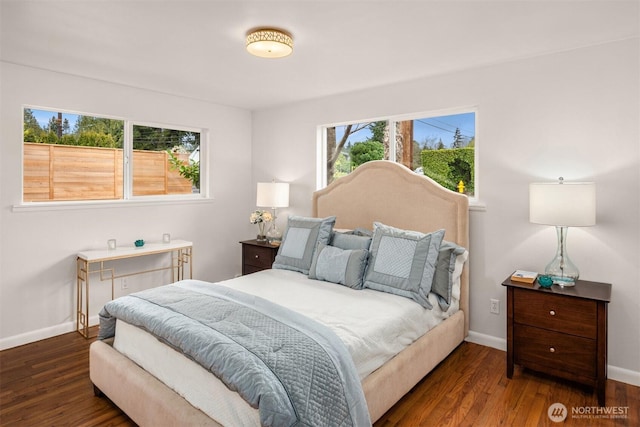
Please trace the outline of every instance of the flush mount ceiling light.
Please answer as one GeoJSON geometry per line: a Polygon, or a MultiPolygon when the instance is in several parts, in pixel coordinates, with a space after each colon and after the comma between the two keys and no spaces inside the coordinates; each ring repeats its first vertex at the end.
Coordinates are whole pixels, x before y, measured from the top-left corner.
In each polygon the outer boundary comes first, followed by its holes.
{"type": "Polygon", "coordinates": [[[287,56],[291,54],[293,50],[293,41],[291,35],[279,29],[267,28],[259,28],[261,29],[252,30],[247,33],[246,42],[246,48],[248,52],[258,57],[271,58],[279,58],[287,56]]]}

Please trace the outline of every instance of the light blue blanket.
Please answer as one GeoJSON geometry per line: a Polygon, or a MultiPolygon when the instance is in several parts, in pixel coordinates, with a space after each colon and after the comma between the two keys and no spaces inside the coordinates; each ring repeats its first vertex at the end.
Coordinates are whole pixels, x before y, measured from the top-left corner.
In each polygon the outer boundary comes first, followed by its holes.
{"type": "Polygon", "coordinates": [[[236,391],[252,406],[259,409],[261,424],[267,426],[365,426],[371,425],[361,384],[351,357],[343,343],[330,329],[304,316],[260,298],[222,286],[193,280],[188,280],[175,284],[151,289],[119,298],[106,304],[100,314],[100,327],[99,340],[114,336],[116,317],[144,329],[206,368],[222,380],[231,390],[236,391]]]}

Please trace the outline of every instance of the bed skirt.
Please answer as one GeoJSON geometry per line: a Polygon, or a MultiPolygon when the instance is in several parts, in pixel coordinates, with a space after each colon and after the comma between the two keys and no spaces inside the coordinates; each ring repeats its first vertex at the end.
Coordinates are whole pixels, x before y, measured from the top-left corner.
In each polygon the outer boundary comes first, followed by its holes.
{"type": "MultiPolygon", "coordinates": [[[[94,385],[140,426],[162,425],[167,426],[219,426],[221,425],[193,406],[154,377],[114,349],[108,341],[95,341],[90,348],[90,378],[94,385]]],[[[363,388],[372,422],[376,421],[461,343],[465,339],[464,326],[464,313],[459,311],[444,322],[434,328],[377,370],[363,380],[363,388]]]]}

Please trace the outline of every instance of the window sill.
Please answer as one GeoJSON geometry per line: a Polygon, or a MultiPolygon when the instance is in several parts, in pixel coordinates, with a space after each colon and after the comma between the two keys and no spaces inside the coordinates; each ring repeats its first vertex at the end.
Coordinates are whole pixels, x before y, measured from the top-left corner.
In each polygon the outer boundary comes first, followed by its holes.
{"type": "Polygon", "coordinates": [[[469,211],[485,212],[486,210],[486,204],[477,200],[474,200],[470,199],[469,204],[469,211]]]}
{"type": "Polygon", "coordinates": [[[149,206],[211,203],[215,199],[198,196],[198,197],[189,196],[191,197],[159,198],[141,198],[126,200],[107,200],[60,202],[30,202],[13,205],[12,212],[28,212],[47,211],[70,210],[95,209],[149,206]]]}

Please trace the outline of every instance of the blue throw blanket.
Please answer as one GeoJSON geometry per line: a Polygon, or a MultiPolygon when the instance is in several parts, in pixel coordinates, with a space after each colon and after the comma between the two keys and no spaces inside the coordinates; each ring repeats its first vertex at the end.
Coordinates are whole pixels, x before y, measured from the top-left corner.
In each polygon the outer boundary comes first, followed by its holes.
{"type": "Polygon", "coordinates": [[[265,426],[358,426],[371,425],[364,395],[351,357],[343,343],[330,329],[304,316],[260,298],[219,285],[191,280],[152,289],[119,298],[106,304],[100,314],[100,327],[99,340],[114,336],[116,317],[144,329],[209,370],[223,381],[231,390],[236,391],[252,406],[259,409],[261,424],[265,426]]]}

